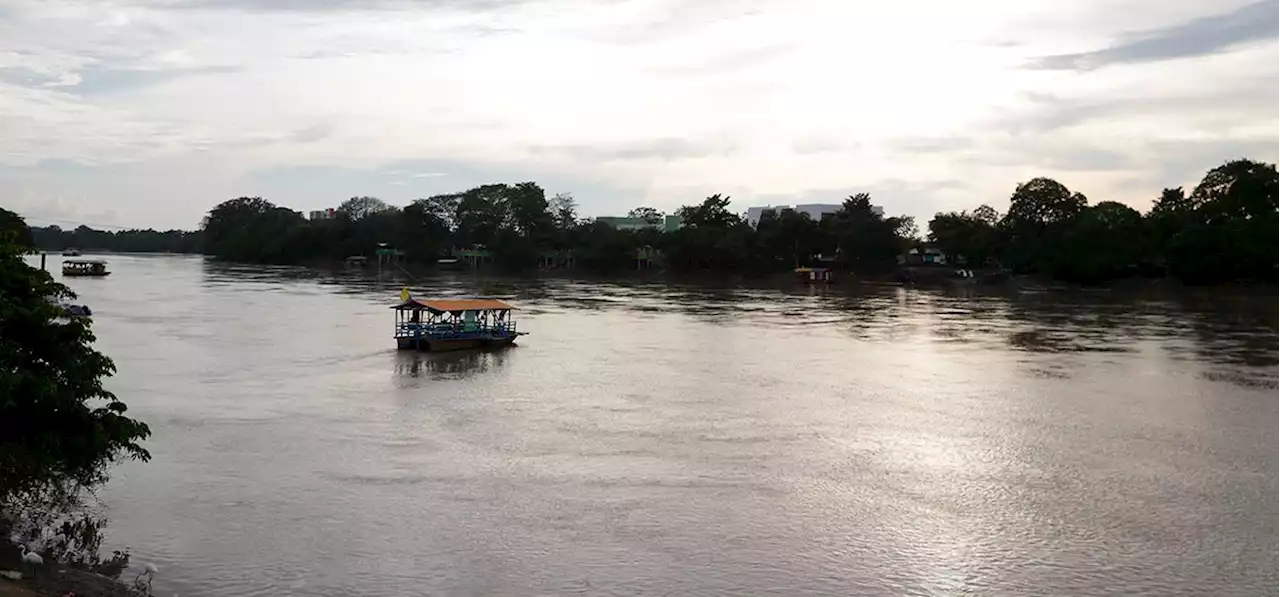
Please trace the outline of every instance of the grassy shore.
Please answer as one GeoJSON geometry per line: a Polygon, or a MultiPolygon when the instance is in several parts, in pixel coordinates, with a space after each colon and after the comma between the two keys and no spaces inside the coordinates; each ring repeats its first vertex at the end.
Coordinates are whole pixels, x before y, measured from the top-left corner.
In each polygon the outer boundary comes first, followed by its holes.
{"type": "Polygon", "coordinates": [[[64,597],[73,593],[75,597],[138,597],[144,594],[131,588],[118,580],[88,571],[65,567],[55,563],[47,563],[33,574],[28,574],[21,561],[21,550],[15,545],[4,543],[0,545],[0,570],[17,571],[24,571],[22,580],[13,581],[0,577],[0,597],[64,597]]]}

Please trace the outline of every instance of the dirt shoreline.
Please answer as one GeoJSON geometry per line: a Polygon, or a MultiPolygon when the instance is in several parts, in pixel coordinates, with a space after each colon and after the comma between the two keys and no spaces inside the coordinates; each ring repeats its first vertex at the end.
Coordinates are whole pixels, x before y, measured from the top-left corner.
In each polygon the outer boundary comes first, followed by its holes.
{"type": "Polygon", "coordinates": [[[91,572],[71,569],[56,569],[36,578],[27,578],[25,574],[23,580],[13,581],[0,578],[0,597],[64,597],[73,592],[76,597],[140,597],[145,594],[135,590],[123,583],[91,572]]]}

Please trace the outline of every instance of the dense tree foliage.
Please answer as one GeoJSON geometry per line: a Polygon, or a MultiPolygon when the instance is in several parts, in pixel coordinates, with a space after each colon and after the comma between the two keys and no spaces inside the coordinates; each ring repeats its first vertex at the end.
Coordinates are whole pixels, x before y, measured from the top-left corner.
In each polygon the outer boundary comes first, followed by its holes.
{"type": "Polygon", "coordinates": [[[729,208],[730,197],[714,195],[677,211],[685,226],[671,231],[664,230],[665,214],[651,207],[637,207],[628,214],[651,225],[640,230],[619,230],[603,223],[579,219],[576,200],[569,194],[556,195],[549,200],[538,184],[485,184],[462,192],[419,199],[398,210],[374,198],[356,197],[339,206],[335,218],[312,221],[258,198],[236,198],[211,209],[203,227],[205,253],[234,260],[282,263],[340,259],[352,255],[367,255],[381,242],[403,251],[409,260],[430,263],[441,257],[462,253],[490,255],[497,264],[513,269],[553,266],[561,256],[570,256],[579,267],[603,271],[625,269],[658,262],[676,270],[770,271],[811,264],[821,259],[859,271],[890,269],[915,233],[911,218],[883,218],[864,193],[850,198],[845,209],[820,223],[799,212],[785,211],[752,227],[729,208]]]}
{"type": "Polygon", "coordinates": [[[487,184],[459,193],[434,196],[413,201],[403,209],[391,207],[374,197],[353,197],[338,207],[335,218],[307,221],[299,213],[276,206],[259,198],[238,198],[220,204],[208,213],[203,228],[205,253],[233,260],[276,263],[294,263],[312,260],[333,260],[355,255],[367,255],[381,242],[403,251],[408,259],[428,263],[462,249],[491,252],[501,264],[514,268],[531,267],[537,263],[541,252],[561,246],[568,248],[574,240],[568,233],[579,226],[574,199],[563,194],[548,201],[543,190],[532,182],[513,184],[487,184]]]}
{"type": "Polygon", "coordinates": [[[752,229],[742,218],[728,209],[730,198],[717,194],[707,198],[700,204],[680,208],[677,213],[683,220],[685,226],[672,232],[664,245],[670,264],[677,269],[690,270],[737,270],[747,263],[751,249],[750,243],[752,229]]]}
{"type": "Polygon", "coordinates": [[[89,318],[63,318],[61,309],[48,300],[75,298],[68,288],[55,282],[47,272],[27,265],[21,256],[31,249],[14,219],[2,213],[0,232],[0,506],[21,495],[47,492],[50,487],[62,488],[94,485],[104,479],[107,465],[121,458],[149,458],[139,443],[150,434],[146,425],[125,415],[127,406],[102,386],[103,379],[114,373],[113,361],[92,348],[94,339],[89,318]]]}
{"type": "Polygon", "coordinates": [[[17,213],[0,208],[0,237],[8,236],[9,241],[21,249],[30,249],[36,246],[32,231],[17,213]]]}
{"type": "Polygon", "coordinates": [[[870,194],[860,193],[849,197],[842,203],[842,209],[825,225],[827,243],[834,242],[834,251],[846,268],[857,271],[882,271],[893,267],[898,256],[907,250],[911,238],[903,235],[912,231],[914,225],[909,218],[886,218],[871,205],[870,194]]]}
{"type": "MultiPolygon", "coordinates": [[[[563,194],[549,200],[535,183],[484,185],[459,193],[421,199],[400,210],[369,197],[353,198],[339,208],[339,218],[314,222],[258,199],[234,199],[211,210],[204,232],[208,253],[233,259],[284,262],[367,253],[380,241],[403,249],[410,259],[430,260],[460,250],[487,250],[498,263],[513,268],[531,268],[550,252],[572,253],[578,266],[601,270],[629,268],[656,258],[675,271],[775,271],[819,262],[858,272],[890,271],[909,248],[920,244],[912,218],[883,216],[865,192],[849,196],[837,212],[816,222],[803,213],[786,210],[765,214],[754,228],[730,209],[728,196],[715,195],[676,211],[684,226],[672,231],[663,230],[663,213],[650,207],[636,207],[628,216],[648,221],[652,228],[621,231],[602,223],[579,220],[575,199],[563,194]]],[[[1003,267],[1015,273],[1035,273],[1075,282],[1096,283],[1136,275],[1172,275],[1194,284],[1240,280],[1273,280],[1276,273],[1276,166],[1241,159],[1213,169],[1189,195],[1178,189],[1166,189],[1147,216],[1113,200],[1090,205],[1085,196],[1050,178],[1035,178],[1016,186],[1005,215],[984,204],[972,211],[939,213],[928,223],[928,241],[954,260],[973,267],[1003,267]]]]}
{"type": "Polygon", "coordinates": [[[994,209],[984,205],[971,212],[950,212],[937,214],[929,223],[929,240],[934,247],[968,265],[980,267],[995,261],[998,242],[997,228],[998,216],[994,209]]]}
{"type": "Polygon", "coordinates": [[[335,210],[338,218],[353,221],[358,221],[390,211],[395,209],[376,197],[360,196],[351,198],[345,201],[335,210]]]}
{"type": "Polygon", "coordinates": [[[1038,273],[1073,282],[1098,283],[1135,275],[1170,275],[1189,283],[1209,284],[1236,281],[1276,281],[1277,271],[1277,171],[1275,165],[1237,159],[1209,171],[1189,196],[1181,188],[1165,189],[1146,216],[1120,203],[1105,200],[1091,207],[1084,196],[1051,179],[1037,178],[1019,185],[1011,198],[1009,213],[998,219],[995,211],[985,206],[972,212],[938,213],[929,224],[929,240],[946,253],[972,264],[1001,263],[1016,272],[1038,273]]]}
{"type": "Polygon", "coordinates": [[[643,206],[631,209],[626,217],[641,219],[651,224],[656,225],[664,222],[665,214],[653,207],[643,206]]]}
{"type": "Polygon", "coordinates": [[[93,251],[195,253],[200,251],[200,233],[177,230],[158,231],[149,229],[140,230],[136,229],[109,231],[98,230],[85,226],[80,226],[72,230],[64,230],[58,226],[53,226],[31,228],[31,234],[34,244],[41,249],[59,251],[70,248],[93,251]]]}
{"type": "MultiPolygon", "coordinates": [[[[730,198],[718,194],[675,210],[684,226],[666,231],[663,212],[649,206],[634,207],[627,216],[645,221],[649,227],[633,231],[579,218],[576,198],[564,193],[549,199],[537,183],[486,184],[464,191],[419,199],[400,209],[373,197],[353,197],[339,205],[334,218],[313,220],[257,197],[241,197],[222,203],[209,212],[200,232],[98,231],[82,227],[68,233],[55,227],[34,230],[34,242],[43,249],[73,247],[122,251],[196,251],[238,261],[281,263],[340,260],[351,255],[369,255],[382,242],[402,251],[408,260],[427,264],[445,256],[471,255],[513,269],[560,267],[567,263],[603,271],[659,265],[677,271],[728,271],[760,273],[819,263],[857,272],[883,272],[893,269],[908,249],[923,245],[912,217],[884,217],[864,192],[847,197],[839,210],[816,221],[805,214],[785,209],[766,213],[754,227],[729,208],[730,198]]],[[[969,211],[939,213],[927,224],[927,242],[953,260],[973,268],[1001,268],[1017,274],[1037,274],[1079,283],[1100,283],[1123,277],[1169,275],[1191,283],[1275,280],[1277,259],[1277,186],[1275,165],[1240,159],[1210,170],[1190,194],[1179,188],[1165,189],[1146,215],[1115,201],[1103,201],[1091,206],[1085,196],[1050,178],[1034,178],[1016,186],[1004,215],[986,204],[969,211]]],[[[17,215],[0,213],[0,226],[17,215]]]]}

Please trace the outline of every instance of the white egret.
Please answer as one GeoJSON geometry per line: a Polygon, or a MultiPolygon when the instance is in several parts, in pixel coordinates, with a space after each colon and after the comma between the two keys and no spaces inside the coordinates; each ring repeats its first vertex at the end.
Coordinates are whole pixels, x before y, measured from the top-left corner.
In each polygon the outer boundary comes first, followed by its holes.
{"type": "Polygon", "coordinates": [[[30,569],[33,575],[37,567],[42,567],[44,563],[43,558],[37,553],[32,551],[28,551],[26,544],[20,544],[19,546],[21,550],[21,558],[24,566],[30,569]]]}

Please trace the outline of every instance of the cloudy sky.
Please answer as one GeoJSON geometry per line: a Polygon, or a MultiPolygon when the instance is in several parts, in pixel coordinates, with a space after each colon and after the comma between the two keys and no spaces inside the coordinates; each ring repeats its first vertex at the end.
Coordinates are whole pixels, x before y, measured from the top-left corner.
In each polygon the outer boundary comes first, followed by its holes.
{"type": "Polygon", "coordinates": [[[301,211],[333,206],[351,195],[376,195],[394,204],[489,182],[536,180],[550,193],[573,192],[586,215],[618,214],[640,204],[669,210],[716,192],[730,194],[740,210],[755,204],[830,201],[864,189],[889,212],[915,215],[922,223],[937,211],[989,204],[1003,210],[1017,181],[1048,175],[1096,200],[1118,200],[1144,210],[1164,186],[1193,185],[1207,169],[1234,157],[1277,160],[1277,1],[1135,0],[891,0],[125,0],[111,1],[0,0],[0,204],[40,223],[193,228],[207,209],[225,198],[255,194],[301,211]]]}

